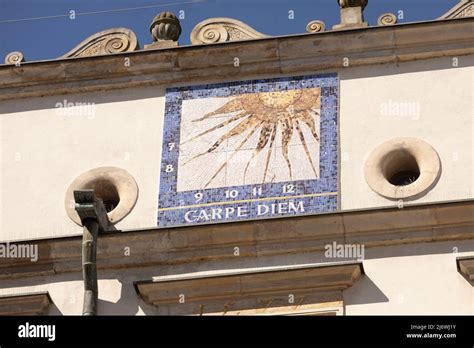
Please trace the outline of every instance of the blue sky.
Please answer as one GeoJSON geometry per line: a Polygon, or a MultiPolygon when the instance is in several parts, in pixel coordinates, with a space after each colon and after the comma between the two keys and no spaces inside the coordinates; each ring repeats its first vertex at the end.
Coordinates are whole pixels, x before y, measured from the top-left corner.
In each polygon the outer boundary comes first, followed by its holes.
{"type": "MultiPolygon", "coordinates": [[[[241,20],[259,31],[272,36],[304,33],[307,22],[316,19],[323,20],[328,28],[339,22],[339,8],[336,0],[116,0],[0,0],[0,59],[2,63],[5,55],[12,51],[18,50],[23,52],[27,61],[53,59],[67,52],[87,37],[99,31],[114,27],[125,27],[134,31],[138,38],[141,48],[152,41],[149,31],[149,25],[156,14],[163,11],[171,11],[177,13],[182,9],[185,14],[185,19],[181,21],[183,31],[179,41],[181,45],[188,45],[190,32],[197,23],[211,17],[228,17],[241,20]],[[118,10],[114,12],[91,14],[80,14],[108,10],[118,10]],[[68,15],[70,10],[75,10],[76,17],[73,21],[68,15]],[[138,9],[119,10],[146,6],[161,6],[138,9]],[[289,10],[294,11],[294,19],[288,19],[289,10]],[[55,18],[30,19],[30,18],[60,16],[55,18]]],[[[369,4],[365,11],[365,16],[371,26],[376,24],[377,19],[382,13],[403,11],[404,19],[398,22],[410,22],[436,19],[460,1],[458,0],[369,0],[369,4]]]]}

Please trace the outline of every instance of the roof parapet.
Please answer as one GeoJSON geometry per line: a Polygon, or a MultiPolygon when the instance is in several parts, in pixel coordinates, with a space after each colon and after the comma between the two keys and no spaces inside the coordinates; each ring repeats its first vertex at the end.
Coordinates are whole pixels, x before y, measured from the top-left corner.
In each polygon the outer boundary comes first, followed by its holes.
{"type": "MultiPolygon", "coordinates": [[[[199,23],[193,28],[190,38],[192,45],[197,45],[268,38],[269,36],[254,29],[241,21],[230,18],[219,17],[207,19],[199,23]]],[[[136,51],[140,49],[136,35],[132,30],[124,28],[112,28],[97,33],[90,36],[68,52],[56,59],[94,56],[136,51]]],[[[153,49],[161,49],[177,47],[179,38],[182,30],[178,17],[170,12],[160,12],[153,20],[149,28],[154,42],[144,46],[144,50],[153,49]]],[[[340,7],[341,23],[333,26],[332,30],[343,30],[365,28],[370,25],[364,20],[363,11],[368,4],[368,0],[337,0],[340,7]]],[[[474,0],[460,0],[460,2],[438,19],[456,19],[474,16],[474,0]]],[[[12,51],[4,59],[5,64],[18,66],[25,61],[24,54],[20,51],[12,51]]],[[[320,20],[313,20],[306,25],[306,32],[316,34],[326,31],[326,24],[320,20]]],[[[385,13],[378,17],[377,26],[388,26],[397,24],[397,16],[391,13],[385,13]]]]}

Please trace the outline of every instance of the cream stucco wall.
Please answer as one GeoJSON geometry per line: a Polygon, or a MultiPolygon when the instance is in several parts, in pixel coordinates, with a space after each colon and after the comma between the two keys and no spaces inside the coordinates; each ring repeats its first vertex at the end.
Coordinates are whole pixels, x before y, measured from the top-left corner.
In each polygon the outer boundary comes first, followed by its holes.
{"type": "Polygon", "coordinates": [[[366,258],[363,263],[366,274],[360,281],[344,292],[346,315],[369,315],[374,314],[389,315],[427,315],[431,314],[448,315],[461,315],[474,314],[474,284],[469,283],[456,269],[456,258],[460,256],[474,255],[474,242],[452,242],[431,244],[427,243],[395,246],[386,248],[366,249],[366,258]],[[454,253],[455,250],[470,250],[466,252],[454,253]]]}
{"type": "MultiPolygon", "coordinates": [[[[81,233],[81,229],[67,217],[64,206],[64,195],[71,181],[85,171],[102,166],[116,166],[126,170],[136,179],[139,189],[139,198],[131,214],[115,226],[120,229],[136,229],[156,226],[156,216],[164,107],[164,88],[148,87],[136,89],[108,91],[99,93],[24,99],[0,102],[0,159],[1,163],[0,192],[0,241],[43,238],[81,233]],[[64,101],[94,103],[94,114],[64,116],[58,114],[55,104],[64,101]]],[[[472,198],[474,185],[473,164],[473,56],[459,58],[459,67],[453,67],[451,58],[357,68],[340,69],[340,145],[341,157],[340,180],[341,206],[343,210],[388,206],[399,204],[375,194],[365,182],[363,169],[366,158],[378,144],[396,137],[413,137],[423,139],[434,147],[442,161],[442,172],[438,183],[429,193],[410,203],[445,201],[472,198]],[[381,115],[383,103],[413,103],[420,111],[415,115],[381,115]]],[[[307,74],[315,74],[320,72],[308,70],[307,74]]]]}
{"type": "Polygon", "coordinates": [[[409,202],[414,203],[445,201],[473,198],[474,188],[474,153],[473,149],[474,123],[474,81],[473,56],[460,58],[460,67],[452,68],[452,58],[413,62],[403,64],[374,66],[340,71],[341,87],[340,102],[341,172],[341,208],[345,210],[397,205],[398,202],[379,196],[367,186],[364,176],[364,164],[371,151],[380,144],[393,138],[411,137],[423,140],[432,146],[437,152],[441,161],[441,174],[435,187],[425,195],[409,202]],[[385,106],[395,105],[403,106],[404,103],[415,112],[384,114],[385,106]]]}
{"type": "Polygon", "coordinates": [[[155,88],[110,91],[106,93],[83,94],[4,102],[0,105],[1,155],[2,162],[0,240],[15,240],[40,238],[81,233],[81,228],[70,220],[66,214],[64,200],[67,188],[78,175],[93,168],[105,166],[115,166],[127,170],[135,179],[139,188],[139,198],[131,214],[116,226],[120,228],[135,228],[156,226],[156,217],[162,126],[164,107],[163,89],[155,88]],[[73,115],[60,115],[54,105],[65,100],[74,103],[94,103],[93,113],[84,109],[73,115]]]}

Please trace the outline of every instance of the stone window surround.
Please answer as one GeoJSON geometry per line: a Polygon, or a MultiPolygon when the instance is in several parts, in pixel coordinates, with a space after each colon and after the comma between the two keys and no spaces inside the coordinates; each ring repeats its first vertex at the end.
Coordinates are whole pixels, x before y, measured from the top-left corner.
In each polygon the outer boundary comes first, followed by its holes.
{"type": "Polygon", "coordinates": [[[174,315],[245,315],[249,314],[266,315],[343,315],[343,290],[353,285],[365,274],[362,262],[358,261],[349,261],[324,264],[315,264],[300,266],[273,267],[268,269],[263,269],[215,274],[194,275],[190,274],[154,277],[150,280],[134,282],[137,294],[148,304],[174,315]],[[180,295],[183,301],[179,303],[180,295]]]}

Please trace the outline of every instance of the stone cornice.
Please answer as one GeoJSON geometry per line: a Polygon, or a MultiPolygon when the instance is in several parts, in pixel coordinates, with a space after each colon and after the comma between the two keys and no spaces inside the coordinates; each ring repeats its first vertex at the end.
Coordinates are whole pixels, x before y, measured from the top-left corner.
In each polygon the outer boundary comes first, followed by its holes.
{"type": "Polygon", "coordinates": [[[139,51],[99,56],[24,63],[19,66],[9,65],[0,66],[0,100],[93,91],[142,86],[158,85],[166,87],[215,81],[240,80],[263,76],[290,74],[300,74],[331,69],[341,69],[345,58],[349,59],[350,64],[348,68],[360,66],[387,63],[394,63],[440,57],[457,57],[474,53],[474,38],[472,34],[474,18],[461,18],[461,19],[403,24],[383,27],[375,27],[278,37],[204,45],[186,46],[167,49],[139,51]],[[239,58],[239,67],[234,66],[234,58],[239,58]],[[129,64],[125,64],[126,57],[130,59],[129,64]]]}
{"type": "MultiPolygon", "coordinates": [[[[324,251],[325,245],[335,242],[339,244],[363,244],[366,248],[389,245],[469,239],[474,239],[474,200],[469,201],[415,206],[400,209],[396,208],[369,210],[241,222],[171,228],[159,228],[127,232],[115,231],[99,236],[97,260],[99,269],[115,269],[179,264],[208,261],[227,260],[235,258],[234,247],[239,246],[239,257],[253,258],[324,251]],[[124,250],[128,246],[131,256],[124,256],[124,250]]],[[[0,279],[29,277],[81,271],[81,236],[17,242],[11,244],[38,244],[38,262],[32,262],[28,259],[0,259],[0,279]]]]}
{"type": "MultiPolygon", "coordinates": [[[[309,296],[313,297],[311,302],[342,301],[342,291],[351,286],[365,273],[361,262],[342,262],[324,265],[319,264],[294,267],[280,267],[269,270],[238,272],[227,274],[209,275],[197,277],[188,275],[173,277],[160,277],[147,281],[139,281],[134,283],[136,291],[146,303],[156,306],[183,306],[178,303],[180,296],[184,296],[183,302],[188,308],[189,313],[199,314],[199,309],[196,305],[205,306],[203,313],[210,306],[224,308],[226,304],[233,302],[232,310],[245,309],[245,304],[256,307],[267,299],[271,301],[267,306],[297,306],[299,301],[292,301],[293,305],[287,303],[290,294],[296,299],[303,299],[309,296]],[[241,299],[246,299],[245,303],[237,303],[241,299]]],[[[217,313],[223,309],[214,309],[217,313]]]]}
{"type": "Polygon", "coordinates": [[[32,293],[17,295],[0,295],[0,316],[11,315],[40,315],[45,313],[45,312],[52,303],[51,297],[48,292],[40,292],[36,293],[32,293]]]}

